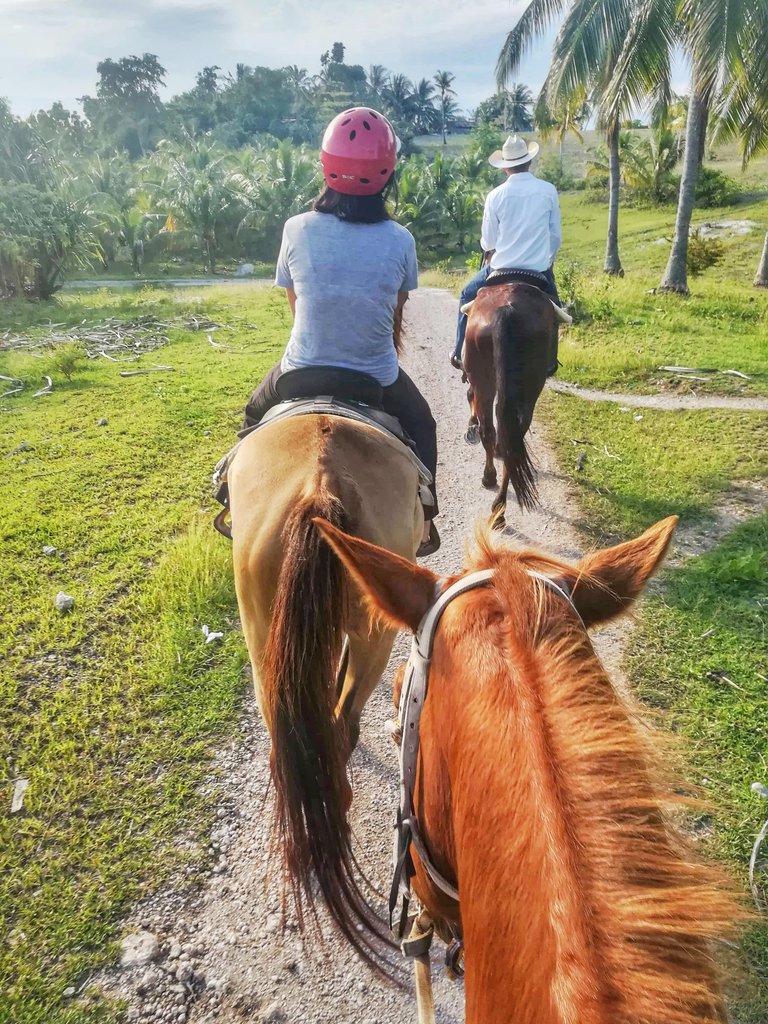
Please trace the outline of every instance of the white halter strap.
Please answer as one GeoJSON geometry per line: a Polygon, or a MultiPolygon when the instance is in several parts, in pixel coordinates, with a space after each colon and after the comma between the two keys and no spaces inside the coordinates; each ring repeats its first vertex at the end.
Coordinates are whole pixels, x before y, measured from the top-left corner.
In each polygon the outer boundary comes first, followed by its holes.
{"type": "MultiPolygon", "coordinates": [[[[489,583],[495,574],[493,568],[470,573],[443,590],[444,581],[438,581],[435,600],[423,617],[412,640],[410,657],[406,666],[399,702],[399,715],[401,738],[399,758],[400,774],[400,804],[397,817],[393,855],[393,880],[390,896],[390,927],[395,928],[394,917],[398,902],[402,905],[398,928],[402,937],[407,916],[413,867],[410,852],[411,844],[415,848],[420,861],[431,880],[445,894],[457,901],[460,897],[457,888],[440,873],[432,862],[421,834],[414,807],[414,796],[419,750],[420,719],[427,693],[432,652],[439,621],[447,606],[458,596],[489,583]]],[[[541,582],[564,599],[582,620],[567,589],[559,582],[540,572],[527,570],[529,576],[541,582]]]]}

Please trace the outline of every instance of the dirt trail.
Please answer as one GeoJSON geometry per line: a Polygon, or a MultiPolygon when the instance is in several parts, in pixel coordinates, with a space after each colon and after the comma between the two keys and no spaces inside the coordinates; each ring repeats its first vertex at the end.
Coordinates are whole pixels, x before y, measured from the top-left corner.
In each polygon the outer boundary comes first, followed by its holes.
{"type": "Polygon", "coordinates": [[[572,395],[587,401],[616,403],[627,407],[666,410],[692,410],[723,409],[740,411],[763,412],[768,411],[768,398],[707,395],[676,395],[672,394],[640,395],[607,392],[585,388],[563,381],[551,380],[547,386],[555,392],[572,395]]]}
{"type": "MultiPolygon", "coordinates": [[[[146,1024],[157,1021],[199,1024],[281,1021],[320,1024],[410,1024],[416,1020],[413,993],[399,990],[379,980],[330,932],[325,962],[316,949],[304,950],[295,929],[282,936],[278,927],[278,902],[275,887],[265,888],[270,807],[266,800],[268,743],[253,702],[249,698],[240,727],[240,738],[218,754],[218,780],[210,782],[219,796],[216,824],[209,847],[214,861],[204,885],[183,893],[168,889],[135,908],[126,929],[146,929],[146,963],[131,969],[116,970],[103,980],[108,991],[129,1001],[128,1019],[146,1024]]],[[[461,568],[463,549],[477,519],[489,513],[492,494],[481,487],[482,451],[463,442],[467,411],[463,384],[447,362],[455,326],[456,300],[446,291],[422,288],[408,304],[405,365],[429,399],[438,425],[440,458],[438,479],[443,513],[438,521],[444,545],[426,564],[443,574],[461,568]]],[[[389,669],[364,715],[361,740],[353,760],[353,819],[358,855],[380,892],[388,891],[392,820],[397,790],[394,750],[383,726],[392,715],[391,670],[406,655],[407,639],[399,638],[389,669]]],[[[569,559],[578,556],[581,546],[573,525],[578,506],[567,479],[560,474],[539,424],[533,425],[532,444],[539,470],[541,506],[535,513],[523,515],[510,505],[507,532],[518,543],[536,545],[569,559]]],[[[462,985],[449,983],[441,968],[442,947],[436,942],[434,978],[440,1024],[460,1024],[464,1020],[462,985]]],[[[622,648],[621,627],[602,631],[597,640],[608,669],[615,672],[622,648]]]]}

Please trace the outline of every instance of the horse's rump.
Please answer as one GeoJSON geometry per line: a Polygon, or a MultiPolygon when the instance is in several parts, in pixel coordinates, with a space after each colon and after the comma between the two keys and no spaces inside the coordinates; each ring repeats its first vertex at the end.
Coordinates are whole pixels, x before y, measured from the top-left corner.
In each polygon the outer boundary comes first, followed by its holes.
{"type": "Polygon", "coordinates": [[[386,663],[392,636],[369,638],[367,610],[347,598],[347,585],[337,559],[321,541],[312,519],[318,517],[413,557],[422,527],[418,472],[400,442],[362,424],[329,416],[299,416],[268,425],[245,438],[232,464],[230,479],[235,571],[239,604],[261,706],[272,740],[271,766],[276,796],[276,839],[282,861],[285,887],[302,921],[304,907],[313,913],[319,890],[336,924],[364,957],[374,957],[373,931],[382,935],[358,887],[347,819],[350,794],[346,771],[350,746],[347,716],[338,713],[336,679],[344,635],[353,632],[364,637],[358,643],[355,685],[373,688],[360,664],[371,647],[371,662],[386,663]]]}

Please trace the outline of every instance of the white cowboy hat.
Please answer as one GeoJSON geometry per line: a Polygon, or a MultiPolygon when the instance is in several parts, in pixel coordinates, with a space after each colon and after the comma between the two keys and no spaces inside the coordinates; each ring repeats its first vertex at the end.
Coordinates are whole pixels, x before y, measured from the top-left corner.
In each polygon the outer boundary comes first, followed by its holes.
{"type": "Polygon", "coordinates": [[[526,143],[526,141],[515,134],[508,136],[501,150],[494,151],[487,160],[491,165],[498,168],[511,168],[529,162],[538,153],[540,146],[535,142],[526,143]]]}

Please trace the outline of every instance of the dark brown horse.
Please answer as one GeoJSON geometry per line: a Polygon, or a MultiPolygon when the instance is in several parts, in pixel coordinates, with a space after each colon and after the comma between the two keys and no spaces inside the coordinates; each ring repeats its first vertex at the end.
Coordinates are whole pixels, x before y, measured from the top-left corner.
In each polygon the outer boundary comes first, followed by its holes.
{"type": "Polygon", "coordinates": [[[557,325],[552,302],[538,287],[522,282],[482,287],[469,312],[462,361],[469,386],[468,399],[472,410],[466,437],[470,444],[482,440],[486,455],[482,486],[493,488],[497,485],[496,456],[503,462],[502,479],[492,506],[501,526],[510,482],[521,509],[531,509],[537,501],[535,472],[525,440],[537,401],[556,357],[557,325]]]}

